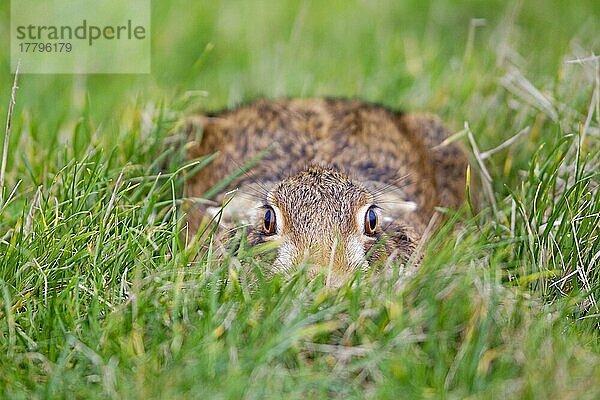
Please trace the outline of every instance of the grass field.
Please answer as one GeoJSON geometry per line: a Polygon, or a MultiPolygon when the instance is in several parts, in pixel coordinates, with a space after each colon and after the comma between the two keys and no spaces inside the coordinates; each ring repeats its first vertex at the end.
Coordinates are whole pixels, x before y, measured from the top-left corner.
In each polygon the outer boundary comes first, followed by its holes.
{"type": "MultiPolygon", "coordinates": [[[[595,1],[310,1],[223,1],[153,1],[153,72],[149,75],[20,75],[9,143],[0,215],[0,398],[541,398],[600,399],[600,190],[600,30],[600,8],[595,1]],[[194,110],[222,108],[258,97],[323,95],[357,97],[410,111],[425,110],[438,113],[471,153],[471,175],[484,182],[472,195],[480,205],[449,216],[452,222],[431,237],[422,267],[409,277],[397,272],[359,276],[338,291],[327,290],[321,278],[309,283],[300,273],[290,281],[264,279],[253,249],[243,249],[235,256],[185,245],[179,233],[185,217],[180,209],[184,171],[188,170],[175,128],[178,119],[194,110]]],[[[7,114],[13,80],[7,51],[0,52],[0,119],[7,114]]],[[[0,46],[8,50],[8,1],[0,4],[0,46]]]]}

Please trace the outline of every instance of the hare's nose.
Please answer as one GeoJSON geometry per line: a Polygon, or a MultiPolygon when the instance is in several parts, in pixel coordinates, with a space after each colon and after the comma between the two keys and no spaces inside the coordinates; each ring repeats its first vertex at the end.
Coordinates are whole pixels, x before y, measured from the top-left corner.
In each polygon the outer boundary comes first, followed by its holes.
{"type": "Polygon", "coordinates": [[[348,271],[348,262],[346,253],[342,241],[335,237],[334,237],[331,243],[322,242],[315,246],[309,254],[308,257],[309,264],[313,266],[310,271],[310,275],[313,276],[319,273],[324,273],[326,277],[326,282],[329,287],[330,285],[337,286],[336,282],[340,282],[342,275],[348,271]]]}

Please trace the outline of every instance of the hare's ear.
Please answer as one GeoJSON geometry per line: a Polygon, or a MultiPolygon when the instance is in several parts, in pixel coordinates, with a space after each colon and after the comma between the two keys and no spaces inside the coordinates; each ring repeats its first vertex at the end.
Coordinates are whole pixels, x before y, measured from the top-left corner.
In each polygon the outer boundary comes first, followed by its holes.
{"type": "Polygon", "coordinates": [[[435,172],[435,182],[440,200],[440,205],[451,208],[460,208],[464,201],[467,161],[466,152],[461,144],[452,139],[448,131],[437,116],[425,113],[413,113],[404,115],[400,120],[404,131],[411,135],[415,142],[421,142],[428,152],[431,164],[435,172]]]}
{"type": "MultiPolygon", "coordinates": [[[[210,117],[203,115],[187,117],[177,129],[185,144],[186,159],[190,161],[219,152],[223,144],[227,142],[228,123],[223,119],[210,117]]],[[[206,211],[211,199],[205,199],[205,194],[219,182],[223,165],[222,157],[218,157],[198,171],[192,172],[185,171],[184,188],[184,197],[188,200],[185,204],[184,209],[188,214],[188,219],[190,230],[194,235],[205,217],[206,211]]],[[[215,205],[220,204],[216,201],[215,205]]]]}
{"type": "Polygon", "coordinates": [[[183,121],[181,129],[185,137],[186,143],[187,159],[193,159],[202,156],[202,141],[208,122],[208,118],[202,115],[187,118],[183,121]]]}
{"type": "Polygon", "coordinates": [[[382,207],[386,209],[389,215],[395,219],[403,215],[419,211],[418,206],[415,202],[406,200],[408,197],[402,187],[392,184],[388,184],[377,181],[367,181],[363,183],[371,193],[376,193],[376,203],[381,203],[382,207]]]}
{"type": "Polygon", "coordinates": [[[222,179],[224,172],[227,166],[225,160],[231,151],[230,145],[229,147],[231,132],[231,124],[227,119],[200,115],[187,118],[183,123],[181,129],[186,138],[186,146],[185,144],[186,157],[188,161],[218,153],[219,155],[199,171],[194,174],[186,176],[185,182],[187,190],[187,195],[195,197],[203,197],[209,189],[213,187],[222,179]]]}
{"type": "Polygon", "coordinates": [[[187,159],[192,159],[207,155],[218,151],[217,145],[225,143],[223,142],[228,135],[230,124],[228,120],[216,117],[210,117],[203,115],[188,117],[182,124],[182,130],[186,140],[187,159]]]}
{"type": "Polygon", "coordinates": [[[220,205],[207,208],[207,213],[213,217],[218,218],[223,225],[248,225],[256,222],[257,215],[261,208],[262,203],[256,199],[246,195],[237,191],[233,191],[224,194],[220,199],[220,205]]]}

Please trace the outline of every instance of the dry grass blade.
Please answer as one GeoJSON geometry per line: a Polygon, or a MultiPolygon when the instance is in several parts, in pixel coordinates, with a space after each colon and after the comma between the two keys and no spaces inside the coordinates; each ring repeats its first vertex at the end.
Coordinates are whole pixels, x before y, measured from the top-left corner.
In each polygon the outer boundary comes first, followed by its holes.
{"type": "Polygon", "coordinates": [[[329,263],[328,265],[326,281],[326,286],[329,287],[331,286],[331,277],[334,263],[335,259],[335,253],[337,252],[338,242],[338,238],[336,237],[335,236],[334,241],[331,250],[329,263]]]}
{"type": "Polygon", "coordinates": [[[579,58],[570,60],[568,60],[564,63],[569,64],[582,64],[588,62],[596,62],[600,61],[600,56],[592,55],[593,56],[583,58],[579,58]]]}
{"type": "Polygon", "coordinates": [[[482,157],[478,146],[470,129],[468,122],[465,122],[465,130],[469,139],[473,152],[473,154],[476,159],[481,171],[482,177],[482,184],[485,192],[489,201],[493,208],[495,214],[497,214],[497,204],[496,200],[491,183],[492,183],[492,179],[486,167],[482,157]]]}
{"type": "Polygon", "coordinates": [[[124,171],[122,171],[119,175],[112,194],[108,205],[103,219],[103,224],[105,225],[115,204],[116,196],[120,188],[123,178],[124,171]]]}
{"type": "Polygon", "coordinates": [[[308,342],[303,343],[303,347],[311,351],[324,353],[331,354],[337,357],[347,357],[347,358],[359,356],[364,356],[369,354],[373,352],[373,348],[369,346],[351,346],[333,345],[308,342]]]}
{"type": "Polygon", "coordinates": [[[596,105],[597,105],[600,94],[597,86],[593,92],[588,111],[581,133],[580,138],[580,147],[584,145],[590,126],[596,105]]]}
{"type": "Polygon", "coordinates": [[[551,100],[539,90],[516,69],[513,68],[501,78],[500,82],[508,91],[535,107],[544,112],[554,121],[558,121],[559,116],[551,100]]]}
{"type": "Polygon", "coordinates": [[[5,176],[7,159],[8,147],[9,143],[11,126],[14,109],[17,85],[20,66],[18,62],[15,72],[7,116],[2,158],[2,163],[0,169],[0,207],[2,207],[4,200],[5,180],[5,176]]]}
{"type": "Polygon", "coordinates": [[[463,59],[463,63],[466,63],[470,61],[472,56],[475,38],[476,28],[485,26],[487,22],[486,19],[480,18],[472,18],[469,25],[469,29],[468,33],[467,42],[463,59]]]}
{"type": "Polygon", "coordinates": [[[26,236],[30,233],[32,225],[35,212],[39,207],[41,195],[41,192],[42,188],[38,187],[33,201],[29,211],[27,215],[26,222],[24,228],[24,235],[26,236]]]}
{"type": "Polygon", "coordinates": [[[531,127],[527,126],[514,135],[513,136],[496,147],[480,154],[481,159],[484,160],[488,158],[492,155],[502,150],[503,149],[508,147],[522,136],[530,132],[530,128],[531,127]]]}

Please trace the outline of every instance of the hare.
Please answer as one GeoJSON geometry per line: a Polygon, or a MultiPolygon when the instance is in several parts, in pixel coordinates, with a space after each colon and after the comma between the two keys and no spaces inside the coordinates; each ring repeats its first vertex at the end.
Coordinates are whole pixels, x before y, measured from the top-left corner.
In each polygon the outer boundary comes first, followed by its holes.
{"type": "MultiPolygon", "coordinates": [[[[214,161],[194,175],[187,177],[185,185],[188,198],[200,198],[251,159],[255,164],[248,173],[238,173],[238,178],[222,190],[218,200],[228,204],[221,210],[220,223],[226,226],[246,224],[248,241],[252,245],[277,240],[279,250],[271,271],[289,274],[300,265],[308,265],[310,275],[326,270],[332,282],[340,282],[353,271],[367,268],[376,259],[408,260],[437,207],[458,208],[464,202],[466,157],[458,144],[440,145],[448,135],[436,116],[425,114],[404,114],[377,105],[355,100],[318,98],[313,99],[260,100],[237,109],[193,117],[186,122],[187,132],[193,139],[188,145],[188,157],[193,158],[216,153],[214,161]],[[233,196],[225,201],[225,195],[235,189],[233,196]]],[[[195,234],[203,219],[210,220],[216,209],[195,205],[188,212],[189,232],[195,234]]]]}

